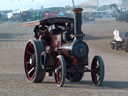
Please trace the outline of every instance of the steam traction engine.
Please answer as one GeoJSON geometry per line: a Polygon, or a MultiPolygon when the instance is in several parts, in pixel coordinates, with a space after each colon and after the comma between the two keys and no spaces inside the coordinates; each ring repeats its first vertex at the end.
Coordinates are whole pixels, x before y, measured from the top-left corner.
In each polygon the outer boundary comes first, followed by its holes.
{"type": "Polygon", "coordinates": [[[64,32],[55,35],[51,34],[50,38],[51,38],[50,44],[46,44],[46,41],[38,39],[34,40],[29,40],[26,46],[25,50],[24,61],[24,65],[26,76],[28,81],[32,83],[42,82],[44,79],[46,71],[48,74],[49,72],[49,76],[52,76],[54,73],[55,81],[58,87],[62,87],[65,81],[65,79],[69,80],[71,82],[79,82],[82,78],[84,76],[84,72],[91,72],[92,81],[93,81],[95,85],[99,86],[102,84],[104,77],[104,64],[102,58],[99,56],[94,56],[91,67],[91,70],[86,67],[87,65],[88,67],[88,59],[89,49],[87,44],[83,41],[83,37],[84,35],[82,31],[81,30],[82,20],[81,22],[82,13],[82,9],[80,8],[76,8],[72,11],[75,13],[75,18],[76,19],[63,17],[51,18],[40,21],[40,25],[43,24],[47,24],[45,25],[49,26],[56,23],[62,25],[66,23],[72,23],[74,26],[74,32],[72,33],[67,31],[68,35],[74,39],[71,41],[67,41],[63,42],[63,35],[65,35],[64,32]]]}

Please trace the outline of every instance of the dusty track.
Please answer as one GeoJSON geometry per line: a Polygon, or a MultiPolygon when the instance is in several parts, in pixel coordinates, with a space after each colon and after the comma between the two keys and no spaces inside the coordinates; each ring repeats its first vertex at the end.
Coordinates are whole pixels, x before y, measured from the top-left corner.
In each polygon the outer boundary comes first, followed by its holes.
{"type": "Polygon", "coordinates": [[[126,53],[122,51],[114,51],[110,48],[109,43],[112,39],[113,38],[113,34],[112,33],[114,29],[122,29],[128,31],[128,24],[126,23],[121,22],[117,22],[113,19],[99,19],[94,22],[90,22],[84,25],[83,26],[83,32],[86,33],[85,41],[88,43],[90,51],[89,58],[90,65],[91,65],[91,61],[94,55],[100,55],[103,57],[105,65],[105,79],[103,84],[102,87],[97,87],[92,84],[91,79],[90,73],[85,73],[85,75],[81,82],[77,83],[71,83],[67,81],[63,88],[57,88],[55,83],[53,77],[46,77],[43,83],[39,84],[30,84],[26,81],[24,73],[23,58],[24,52],[24,48],[27,40],[33,38],[33,27],[22,27],[22,23],[6,23],[0,24],[0,96],[128,96],[128,91],[127,93],[128,87],[128,61],[127,56],[128,58],[128,53],[126,53]]]}

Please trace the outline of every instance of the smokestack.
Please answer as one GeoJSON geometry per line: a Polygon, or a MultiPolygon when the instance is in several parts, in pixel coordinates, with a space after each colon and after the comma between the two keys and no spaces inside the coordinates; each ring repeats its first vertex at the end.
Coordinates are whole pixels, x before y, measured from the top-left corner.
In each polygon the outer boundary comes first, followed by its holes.
{"type": "Polygon", "coordinates": [[[82,13],[83,9],[81,8],[74,8],[73,11],[75,16],[74,17],[74,27],[75,35],[77,40],[83,40],[83,34],[81,30],[82,20],[82,13]]]}

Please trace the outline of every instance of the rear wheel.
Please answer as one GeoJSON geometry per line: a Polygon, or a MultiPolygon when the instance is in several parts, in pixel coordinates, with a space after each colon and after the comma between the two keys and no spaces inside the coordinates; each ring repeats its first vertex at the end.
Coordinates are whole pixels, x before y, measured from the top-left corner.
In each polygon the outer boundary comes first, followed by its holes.
{"type": "Polygon", "coordinates": [[[95,56],[92,62],[91,69],[91,75],[93,83],[98,86],[101,86],[102,82],[103,84],[104,76],[104,63],[101,57],[102,56],[95,56]]]}
{"type": "Polygon", "coordinates": [[[64,58],[62,55],[58,55],[56,59],[56,61],[54,67],[54,75],[56,83],[58,87],[62,87],[64,85],[66,74],[66,66],[64,58]]]}
{"type": "Polygon", "coordinates": [[[32,41],[28,41],[27,45],[26,46],[24,57],[24,66],[27,79],[30,83],[35,83],[42,82],[43,78],[44,80],[45,75],[45,71],[41,66],[41,61],[40,63],[41,59],[40,61],[41,56],[41,52],[45,50],[45,48],[42,42],[38,41],[39,40],[36,40],[32,41]]]}

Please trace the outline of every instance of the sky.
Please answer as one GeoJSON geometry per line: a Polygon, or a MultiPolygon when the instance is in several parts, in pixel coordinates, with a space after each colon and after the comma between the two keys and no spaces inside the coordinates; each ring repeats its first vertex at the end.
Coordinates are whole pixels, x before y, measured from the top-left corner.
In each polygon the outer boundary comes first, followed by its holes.
{"type": "MultiPolygon", "coordinates": [[[[45,7],[43,8],[54,7],[63,7],[67,5],[73,6],[72,5],[72,0],[0,0],[0,10],[7,10],[12,9],[10,10],[15,9],[23,8],[27,9],[30,8],[39,9],[41,5],[42,6],[45,7]]],[[[100,4],[100,5],[114,3],[119,3],[120,0],[99,0],[100,4]]],[[[75,1],[75,5],[82,4],[80,3],[86,2],[97,1],[95,0],[73,0],[75,1]]]]}

